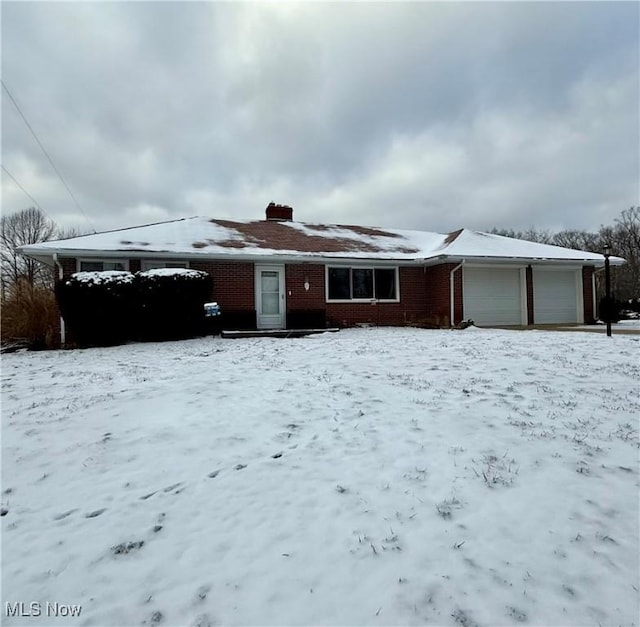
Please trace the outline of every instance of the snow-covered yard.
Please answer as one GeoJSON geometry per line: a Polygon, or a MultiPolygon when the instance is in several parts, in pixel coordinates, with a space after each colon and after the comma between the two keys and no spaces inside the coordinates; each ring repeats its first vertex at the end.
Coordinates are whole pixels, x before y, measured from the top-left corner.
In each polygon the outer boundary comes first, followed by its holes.
{"type": "Polygon", "coordinates": [[[575,332],[468,330],[458,332],[373,328],[295,339],[196,340],[98,349],[7,355],[2,362],[2,508],[2,613],[6,625],[419,625],[637,625],[639,608],[639,496],[640,336],[613,336],[575,332]],[[41,602],[40,617],[5,616],[15,602],[41,602]],[[82,606],[80,618],[47,616],[47,602],[82,606]]]}

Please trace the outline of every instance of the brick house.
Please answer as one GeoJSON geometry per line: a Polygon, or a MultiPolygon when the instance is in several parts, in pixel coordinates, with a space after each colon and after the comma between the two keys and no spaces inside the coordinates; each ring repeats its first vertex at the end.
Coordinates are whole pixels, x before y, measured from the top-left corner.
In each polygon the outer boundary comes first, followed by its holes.
{"type": "MultiPolygon", "coordinates": [[[[21,251],[52,266],[57,278],[66,278],[75,272],[119,269],[133,272],[158,267],[186,267],[205,271],[213,277],[213,300],[219,302],[227,328],[254,328],[265,329],[343,326],[358,324],[453,326],[468,318],[480,326],[523,326],[535,324],[593,323],[595,308],[594,273],[605,264],[603,255],[524,241],[463,229],[447,234],[354,226],[295,223],[291,206],[269,204],[264,221],[235,221],[195,217],[26,246],[21,251]]],[[[611,258],[613,264],[625,263],[622,259],[611,258]]]]}

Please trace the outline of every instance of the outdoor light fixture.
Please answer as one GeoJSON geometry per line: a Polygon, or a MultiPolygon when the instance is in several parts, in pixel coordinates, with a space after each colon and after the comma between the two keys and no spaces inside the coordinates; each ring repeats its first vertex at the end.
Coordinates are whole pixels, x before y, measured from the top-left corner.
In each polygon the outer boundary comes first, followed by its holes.
{"type": "Polygon", "coordinates": [[[310,286],[309,279],[308,277],[305,277],[304,282],[304,287],[305,291],[309,291],[310,286]]]}
{"type": "Polygon", "coordinates": [[[612,309],[611,296],[610,273],[610,263],[609,259],[611,252],[610,246],[607,242],[604,246],[603,254],[605,259],[605,307],[607,331],[607,336],[611,338],[611,325],[612,309]]]}

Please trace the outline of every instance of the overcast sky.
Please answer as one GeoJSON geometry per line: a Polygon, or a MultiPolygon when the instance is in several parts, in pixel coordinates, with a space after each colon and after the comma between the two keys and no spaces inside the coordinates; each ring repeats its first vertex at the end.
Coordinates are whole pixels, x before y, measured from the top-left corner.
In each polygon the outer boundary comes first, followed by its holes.
{"type": "MultiPolygon", "coordinates": [[[[172,3],[168,2],[66,3],[10,2],[2,1],[2,77],[97,231],[194,215],[261,219],[269,201],[293,205],[296,220],[449,231],[462,227],[487,230],[494,226],[509,228],[590,229],[613,222],[623,209],[640,203],[640,163],[639,4],[635,2],[504,3],[172,3]]],[[[2,97],[2,163],[60,226],[90,229],[3,90],[2,97]]],[[[7,214],[33,204],[3,172],[1,209],[7,214]]]]}

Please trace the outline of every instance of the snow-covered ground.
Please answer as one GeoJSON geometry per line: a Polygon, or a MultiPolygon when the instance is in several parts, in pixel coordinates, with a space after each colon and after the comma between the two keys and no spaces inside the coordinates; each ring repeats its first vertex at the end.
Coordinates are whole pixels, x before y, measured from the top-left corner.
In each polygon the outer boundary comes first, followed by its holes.
{"type": "Polygon", "coordinates": [[[6,625],[463,625],[637,625],[639,609],[639,496],[640,336],[535,331],[372,329],[291,339],[195,340],[76,351],[10,354],[2,359],[2,508],[2,614],[17,602],[42,604],[40,617],[3,616],[6,625]],[[47,602],[81,606],[80,618],[47,616],[47,602]]]}
{"type": "MultiPolygon", "coordinates": [[[[638,331],[640,334],[640,319],[625,319],[611,325],[613,334],[617,331],[638,331]]],[[[596,330],[602,332],[606,331],[606,324],[602,322],[599,322],[594,325],[570,325],[566,328],[571,329],[589,330],[593,331],[596,330]]]]}

